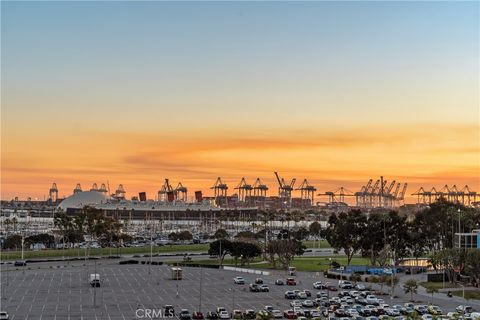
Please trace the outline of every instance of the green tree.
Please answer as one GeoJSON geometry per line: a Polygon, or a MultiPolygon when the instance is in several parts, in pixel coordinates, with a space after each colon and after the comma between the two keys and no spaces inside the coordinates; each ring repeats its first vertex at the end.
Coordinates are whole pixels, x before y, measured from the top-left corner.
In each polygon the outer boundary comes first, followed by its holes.
{"type": "Polygon", "coordinates": [[[275,267],[276,267],[277,258],[284,269],[287,269],[293,259],[294,259],[295,255],[302,255],[306,248],[301,241],[296,240],[292,239],[285,239],[283,240],[274,240],[269,242],[267,247],[267,251],[269,258],[269,262],[275,267]]]}
{"type": "Polygon", "coordinates": [[[253,258],[260,256],[262,252],[260,247],[256,244],[251,242],[235,241],[231,243],[229,252],[232,257],[234,257],[236,263],[240,259],[242,266],[246,263],[250,263],[253,258]]]}
{"type": "Polygon", "coordinates": [[[54,236],[49,234],[43,233],[40,234],[32,235],[25,238],[25,244],[27,247],[33,244],[40,243],[41,243],[47,247],[52,247],[55,241],[54,236]]]}
{"type": "Polygon", "coordinates": [[[369,236],[363,236],[361,243],[362,256],[369,257],[371,265],[377,265],[379,261],[382,250],[385,246],[385,234],[383,226],[383,214],[379,212],[372,212],[368,217],[368,218],[365,230],[365,234],[369,236]]]}
{"type": "Polygon", "coordinates": [[[300,241],[304,240],[308,237],[309,233],[310,232],[306,229],[307,228],[301,227],[296,230],[291,232],[292,237],[300,241]]]}
{"type": "Polygon", "coordinates": [[[312,236],[316,237],[319,237],[322,230],[321,224],[319,222],[315,221],[311,223],[309,227],[309,232],[312,236]]]}
{"type": "Polygon", "coordinates": [[[22,236],[18,235],[10,235],[12,236],[8,236],[3,243],[3,248],[6,249],[14,249],[21,248],[22,238],[22,236]]]}
{"type": "Polygon", "coordinates": [[[466,274],[472,277],[472,280],[475,280],[476,284],[480,282],[480,250],[476,249],[469,249],[466,254],[465,270],[466,274]]]}
{"type": "Polygon", "coordinates": [[[226,239],[220,239],[210,243],[210,244],[208,252],[210,256],[218,256],[219,261],[219,265],[222,266],[226,254],[230,253],[232,245],[232,242],[226,239]]]}
{"type": "Polygon", "coordinates": [[[347,257],[347,265],[349,265],[355,253],[356,253],[361,249],[364,242],[367,219],[365,215],[359,210],[355,209],[345,213],[343,212],[338,215],[334,214],[331,215],[328,222],[329,226],[323,231],[324,236],[333,247],[338,250],[343,249],[347,257]]]}
{"type": "Polygon", "coordinates": [[[405,294],[410,293],[410,301],[413,301],[413,294],[416,294],[417,292],[418,287],[418,283],[417,281],[413,279],[409,279],[404,283],[403,287],[405,294]]]}

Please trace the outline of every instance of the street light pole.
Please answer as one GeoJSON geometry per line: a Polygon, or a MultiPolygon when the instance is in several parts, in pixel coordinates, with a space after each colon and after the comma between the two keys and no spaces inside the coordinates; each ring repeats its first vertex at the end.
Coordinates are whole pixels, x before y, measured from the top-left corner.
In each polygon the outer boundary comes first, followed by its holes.
{"type": "Polygon", "coordinates": [[[21,243],[21,260],[25,259],[24,258],[24,234],[22,234],[21,243]]]}
{"type": "Polygon", "coordinates": [[[461,247],[461,234],[460,236],[461,230],[460,214],[461,210],[459,209],[457,210],[458,214],[458,225],[459,241],[459,250],[461,247]]]}
{"type": "Polygon", "coordinates": [[[234,288],[231,288],[232,292],[232,313],[233,313],[235,302],[235,293],[234,288]]]}
{"type": "Polygon", "coordinates": [[[150,259],[148,271],[149,276],[151,273],[152,255],[153,247],[153,243],[152,224],[150,224],[150,259]]]}
{"type": "Polygon", "coordinates": [[[200,287],[199,304],[199,310],[197,311],[201,312],[202,300],[202,289],[203,273],[203,269],[204,268],[200,267],[200,287]]]}

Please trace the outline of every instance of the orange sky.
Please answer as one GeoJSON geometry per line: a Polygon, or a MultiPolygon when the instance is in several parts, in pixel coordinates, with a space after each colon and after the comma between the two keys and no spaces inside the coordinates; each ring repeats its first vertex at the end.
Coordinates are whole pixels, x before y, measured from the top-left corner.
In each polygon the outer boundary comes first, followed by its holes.
{"type": "Polygon", "coordinates": [[[257,176],[268,184],[272,195],[276,194],[276,184],[273,171],[277,171],[287,179],[295,176],[299,181],[306,177],[320,191],[336,190],[341,185],[355,192],[370,178],[377,178],[382,174],[389,182],[393,179],[411,184],[407,193],[413,193],[420,185],[441,187],[445,184],[455,184],[462,187],[467,184],[474,189],[479,189],[479,130],[477,126],[454,125],[423,125],[414,126],[329,128],[289,130],[280,132],[275,130],[243,132],[239,130],[222,130],[183,131],[181,136],[175,134],[115,133],[98,130],[79,131],[65,135],[47,131],[38,136],[16,134],[12,139],[7,133],[8,148],[2,148],[2,199],[9,199],[15,196],[22,198],[29,196],[42,199],[46,195],[52,182],[56,182],[60,190],[60,195],[70,195],[77,181],[86,190],[93,182],[102,183],[108,181],[112,190],[121,182],[130,196],[146,190],[149,198],[153,198],[163,182],[164,177],[176,184],[179,180],[192,191],[203,190],[206,195],[212,193],[208,189],[219,175],[230,186],[230,194],[243,176],[252,184],[257,176]]]}

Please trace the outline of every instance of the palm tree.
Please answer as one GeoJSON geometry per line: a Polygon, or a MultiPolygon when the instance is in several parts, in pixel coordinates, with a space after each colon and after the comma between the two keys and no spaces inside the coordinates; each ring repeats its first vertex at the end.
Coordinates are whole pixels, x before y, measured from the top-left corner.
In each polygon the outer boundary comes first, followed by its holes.
{"type": "Polygon", "coordinates": [[[4,220],[4,221],[6,236],[8,239],[9,228],[12,223],[12,221],[8,218],[4,220]]]}
{"type": "Polygon", "coordinates": [[[417,280],[411,279],[407,281],[406,281],[403,286],[405,294],[410,293],[410,300],[413,301],[413,294],[417,294],[418,284],[417,280]]]}
{"type": "Polygon", "coordinates": [[[18,221],[16,217],[13,217],[11,221],[13,225],[14,231],[15,233],[17,229],[17,225],[18,221]]]}

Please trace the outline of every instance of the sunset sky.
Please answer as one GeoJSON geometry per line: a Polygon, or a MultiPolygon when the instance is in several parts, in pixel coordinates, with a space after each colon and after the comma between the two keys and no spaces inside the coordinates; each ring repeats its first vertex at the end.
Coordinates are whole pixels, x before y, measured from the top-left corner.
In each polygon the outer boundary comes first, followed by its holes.
{"type": "Polygon", "coordinates": [[[409,183],[408,194],[413,193],[419,186],[468,185],[480,193],[479,20],[480,2],[257,2],[1,2],[1,198],[45,198],[53,181],[57,183],[61,196],[71,194],[76,182],[86,190],[94,183],[109,182],[111,190],[122,182],[130,197],[143,190],[152,199],[167,177],[175,184],[180,180],[191,191],[202,189],[206,195],[218,175],[229,185],[230,194],[243,176],[251,183],[259,176],[269,185],[271,196],[276,193],[275,170],[286,178],[308,179],[321,192],[344,186],[355,192],[370,178],[383,177],[409,183]]]}

